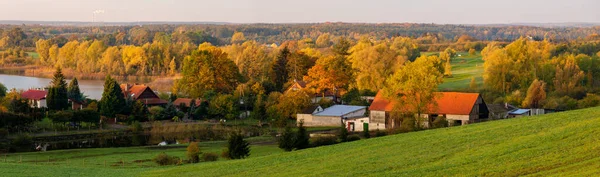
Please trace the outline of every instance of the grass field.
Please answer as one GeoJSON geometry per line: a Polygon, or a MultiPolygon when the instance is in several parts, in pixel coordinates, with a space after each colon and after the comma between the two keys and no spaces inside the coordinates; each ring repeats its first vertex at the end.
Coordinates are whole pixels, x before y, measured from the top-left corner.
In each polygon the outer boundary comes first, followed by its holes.
{"type": "MultiPolygon", "coordinates": [[[[101,176],[104,174],[112,174],[109,176],[132,176],[148,169],[155,169],[166,168],[157,165],[150,160],[161,152],[184,159],[186,151],[187,144],[181,145],[135,147],[115,148],[77,149],[69,150],[61,150],[42,152],[19,153],[0,156],[0,172],[5,172],[11,176],[37,176],[42,175],[31,172],[23,173],[19,170],[30,169],[39,169],[39,172],[43,172],[52,176],[62,176],[63,172],[72,176],[101,176]]],[[[251,145],[251,158],[263,156],[283,152],[275,145],[271,143],[275,140],[271,137],[254,137],[247,140],[255,145],[251,145]]],[[[212,141],[208,142],[200,142],[199,145],[202,152],[213,152],[219,155],[226,145],[226,141],[212,141]]]]}
{"type": "Polygon", "coordinates": [[[600,169],[600,112],[600,107],[581,110],[530,117],[496,121],[449,128],[402,134],[304,150],[277,154],[242,160],[225,161],[161,169],[143,172],[140,176],[222,176],[226,175],[239,176],[404,176],[519,176],[523,175],[540,176],[563,176],[568,175],[579,176],[600,175],[600,169]]]}
{"type": "MultiPolygon", "coordinates": [[[[99,163],[85,166],[74,164],[82,162],[73,160],[71,165],[56,165],[28,162],[21,164],[12,162],[0,164],[0,171],[10,176],[157,176],[337,176],[520,176],[524,175],[537,176],[592,176],[600,174],[600,114],[600,107],[531,117],[501,120],[448,128],[401,134],[303,150],[283,153],[273,145],[267,146],[252,146],[252,157],[241,160],[223,160],[190,165],[161,167],[149,164],[145,167],[128,166],[124,167],[114,166],[105,167],[99,163]]],[[[101,154],[97,159],[107,158],[112,163],[118,163],[120,158],[141,160],[151,158],[162,150],[151,151],[142,147],[138,148],[121,148],[54,151],[43,153],[12,154],[37,156],[41,160],[53,153],[62,157],[69,156],[78,159],[96,154],[101,154]]],[[[203,152],[220,151],[224,142],[202,143],[203,152]]],[[[163,150],[164,152],[181,157],[184,150],[163,150]]]]}
{"type": "Polygon", "coordinates": [[[462,55],[453,59],[451,63],[452,65],[452,72],[453,76],[449,78],[444,78],[444,83],[439,86],[439,90],[450,91],[463,90],[469,87],[470,82],[472,77],[475,77],[477,82],[480,87],[483,81],[482,77],[483,71],[483,62],[482,57],[478,52],[476,55],[472,56],[465,52],[458,52],[457,54],[462,55]]]}

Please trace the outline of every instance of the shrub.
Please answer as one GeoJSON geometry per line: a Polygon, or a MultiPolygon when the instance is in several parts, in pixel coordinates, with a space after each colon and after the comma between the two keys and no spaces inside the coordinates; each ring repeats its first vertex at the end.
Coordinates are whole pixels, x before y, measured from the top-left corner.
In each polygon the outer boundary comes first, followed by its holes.
{"type": "Polygon", "coordinates": [[[180,163],[180,159],[178,157],[170,156],[165,153],[161,153],[154,158],[153,159],[154,162],[161,166],[169,165],[173,165],[178,164],[180,163]]]}
{"type": "Polygon", "coordinates": [[[279,138],[279,148],[280,148],[286,151],[292,151],[294,148],[295,141],[294,138],[294,132],[292,131],[290,126],[286,126],[284,130],[279,138]]]}
{"type": "Polygon", "coordinates": [[[360,137],[357,135],[352,135],[348,137],[347,142],[355,141],[360,140],[360,137]]]}
{"type": "Polygon", "coordinates": [[[368,139],[369,138],[371,137],[370,133],[368,128],[364,130],[363,133],[363,137],[368,139]]]}
{"type": "Polygon", "coordinates": [[[439,116],[441,117],[437,117],[432,123],[433,128],[443,128],[448,126],[448,122],[445,117],[439,116]]]}
{"type": "Polygon", "coordinates": [[[200,159],[199,156],[201,154],[200,150],[198,146],[198,144],[199,143],[193,142],[188,145],[187,150],[186,156],[187,156],[189,162],[192,163],[198,163],[200,159]]]}
{"type": "Polygon", "coordinates": [[[314,147],[323,146],[337,144],[337,137],[333,136],[322,136],[320,137],[316,137],[311,139],[311,147],[314,147]]]}
{"type": "Polygon", "coordinates": [[[338,136],[338,137],[340,141],[340,142],[344,142],[347,141],[348,135],[348,131],[344,124],[342,124],[339,131],[338,136]]]}
{"type": "Polygon", "coordinates": [[[233,159],[242,159],[250,155],[250,151],[249,144],[245,139],[244,141],[244,137],[240,132],[236,132],[231,134],[228,140],[228,153],[230,158],[233,159]]]}
{"type": "Polygon", "coordinates": [[[386,136],[388,134],[384,131],[380,131],[378,128],[375,133],[375,136],[378,137],[386,136]]]}
{"type": "Polygon", "coordinates": [[[310,145],[309,139],[310,139],[309,135],[306,129],[303,125],[304,123],[302,119],[299,124],[298,131],[296,134],[295,143],[294,147],[297,149],[304,149],[309,147],[310,145]]]}
{"type": "Polygon", "coordinates": [[[12,142],[11,144],[12,152],[28,152],[32,150],[33,148],[33,142],[31,136],[30,136],[26,134],[19,134],[12,142]]]}
{"type": "Polygon", "coordinates": [[[211,161],[217,161],[218,159],[218,155],[215,153],[203,153],[202,156],[202,160],[206,162],[211,161]]]}
{"type": "Polygon", "coordinates": [[[231,159],[230,154],[228,149],[224,149],[221,153],[221,157],[227,159],[231,159]]]}

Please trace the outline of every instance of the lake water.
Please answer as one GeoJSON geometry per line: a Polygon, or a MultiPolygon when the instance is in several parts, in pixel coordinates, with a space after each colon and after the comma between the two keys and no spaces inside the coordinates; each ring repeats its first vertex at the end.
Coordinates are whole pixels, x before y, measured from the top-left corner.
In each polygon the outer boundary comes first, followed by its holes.
{"type": "MultiPolygon", "coordinates": [[[[51,83],[51,79],[47,78],[43,78],[24,76],[14,75],[0,74],[0,83],[6,86],[9,90],[15,88],[18,90],[27,90],[33,88],[42,88],[46,87],[51,83]]],[[[102,96],[104,80],[78,80],[79,85],[80,89],[88,98],[95,99],[99,100],[102,96]]],[[[67,83],[71,81],[67,80],[67,83]]]]}

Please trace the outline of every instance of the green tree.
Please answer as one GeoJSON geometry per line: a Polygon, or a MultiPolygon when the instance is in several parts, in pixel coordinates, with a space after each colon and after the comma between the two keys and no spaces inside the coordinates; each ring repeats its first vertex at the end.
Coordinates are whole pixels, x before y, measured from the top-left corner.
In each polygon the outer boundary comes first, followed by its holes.
{"type": "Polygon", "coordinates": [[[7,88],[1,83],[0,84],[0,98],[2,98],[6,96],[7,92],[7,88]]]}
{"type": "Polygon", "coordinates": [[[289,78],[289,74],[287,68],[286,68],[288,61],[288,57],[290,56],[290,52],[288,48],[284,47],[279,53],[276,58],[275,62],[274,62],[272,67],[273,73],[273,82],[275,83],[275,87],[277,91],[282,91],[285,83],[286,83],[288,78],[289,78]]]}
{"type": "Polygon", "coordinates": [[[73,79],[69,84],[67,90],[68,94],[68,98],[79,102],[83,101],[83,97],[79,87],[77,78],[73,78],[73,79]]]}
{"type": "Polygon", "coordinates": [[[105,79],[104,88],[103,94],[99,104],[100,114],[107,117],[113,117],[117,114],[121,113],[123,111],[123,107],[125,107],[125,99],[122,91],[117,81],[110,77],[108,74],[105,79]]]}
{"type": "Polygon", "coordinates": [[[146,106],[142,102],[138,100],[139,101],[135,101],[132,107],[131,116],[133,116],[134,121],[143,122],[148,120],[148,110],[146,106]]]}
{"type": "Polygon", "coordinates": [[[310,145],[309,141],[310,137],[306,129],[306,127],[304,127],[304,123],[303,120],[301,120],[298,125],[298,130],[296,133],[295,141],[294,145],[295,149],[305,149],[309,147],[310,145]]]}
{"type": "Polygon", "coordinates": [[[345,125],[345,124],[342,123],[340,129],[339,127],[338,137],[341,143],[342,142],[346,142],[348,139],[348,131],[345,125]]]}
{"type": "Polygon", "coordinates": [[[53,79],[51,82],[50,88],[47,97],[47,105],[50,110],[63,110],[68,109],[69,106],[67,90],[67,86],[64,75],[62,74],[62,70],[59,66],[55,71],[53,79]]]}
{"type": "Polygon", "coordinates": [[[295,134],[290,126],[285,126],[285,128],[283,132],[282,132],[278,142],[278,147],[286,151],[291,151],[294,149],[295,143],[295,134]]]}
{"type": "Polygon", "coordinates": [[[244,137],[240,132],[236,132],[231,134],[228,140],[228,154],[231,159],[242,159],[248,157],[250,154],[250,149],[249,144],[245,139],[244,141],[244,137]]]}
{"type": "Polygon", "coordinates": [[[228,94],[221,94],[223,95],[219,95],[212,100],[209,104],[209,110],[208,108],[209,114],[210,114],[215,118],[223,118],[231,120],[237,118],[239,111],[239,109],[236,103],[238,101],[232,95],[228,94]]]}

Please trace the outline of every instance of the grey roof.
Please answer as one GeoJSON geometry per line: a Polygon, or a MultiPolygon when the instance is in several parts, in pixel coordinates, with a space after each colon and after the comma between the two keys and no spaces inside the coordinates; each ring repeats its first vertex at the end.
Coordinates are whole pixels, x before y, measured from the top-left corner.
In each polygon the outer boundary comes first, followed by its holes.
{"type": "Polygon", "coordinates": [[[530,111],[530,109],[519,109],[509,112],[509,114],[519,115],[524,114],[530,111]]]}
{"type": "Polygon", "coordinates": [[[328,108],[327,108],[322,111],[315,114],[313,115],[318,116],[342,116],[353,112],[358,111],[362,109],[366,109],[366,106],[361,106],[343,105],[335,105],[328,108]]]}

